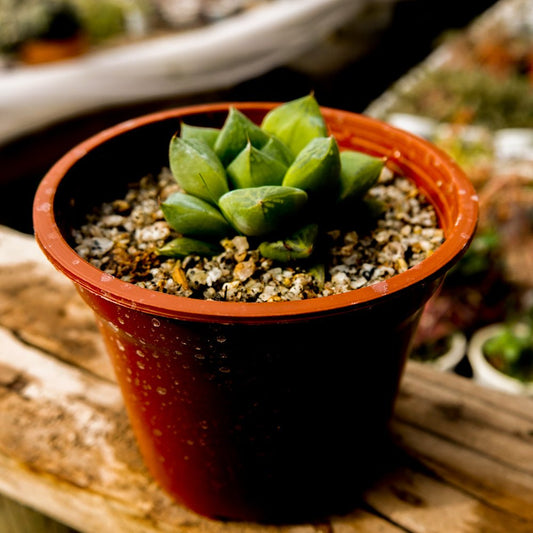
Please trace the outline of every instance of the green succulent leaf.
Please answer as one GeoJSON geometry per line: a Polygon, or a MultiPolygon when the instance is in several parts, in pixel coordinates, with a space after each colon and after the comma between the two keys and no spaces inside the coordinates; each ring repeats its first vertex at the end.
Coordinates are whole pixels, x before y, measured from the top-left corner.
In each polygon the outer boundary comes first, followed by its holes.
{"type": "Polygon", "coordinates": [[[340,187],[339,200],[344,201],[362,198],[367,191],[376,183],[384,166],[384,160],[364,153],[351,150],[347,150],[340,153],[341,170],[340,173],[340,187]]]}
{"type": "Polygon", "coordinates": [[[230,107],[228,115],[215,143],[214,150],[224,166],[225,167],[244,149],[249,141],[255,148],[260,148],[268,142],[269,136],[259,126],[255,124],[240,111],[233,107],[230,107]]]}
{"type": "Polygon", "coordinates": [[[221,213],[216,207],[201,199],[186,193],[176,192],[169,196],[167,200],[160,205],[164,216],[169,225],[176,231],[182,235],[214,237],[221,237],[231,233],[232,229],[221,213]]]}
{"type": "Polygon", "coordinates": [[[185,140],[195,139],[201,141],[205,142],[210,148],[214,149],[215,144],[219,133],[219,129],[210,127],[206,127],[191,125],[182,122],[180,129],[180,137],[185,140]]]}
{"type": "Polygon", "coordinates": [[[326,271],[326,267],[324,263],[318,262],[313,264],[307,269],[309,274],[314,278],[318,286],[321,288],[325,285],[326,271]]]}
{"type": "Polygon", "coordinates": [[[298,188],[278,186],[263,186],[250,188],[236,189],[227,193],[220,198],[219,205],[224,215],[236,230],[247,236],[262,236],[282,228],[291,222],[303,209],[307,201],[307,196],[306,192],[298,188]]]}
{"type": "Polygon", "coordinates": [[[261,148],[261,152],[265,154],[270,156],[279,161],[288,167],[294,161],[294,157],[288,147],[284,143],[274,136],[270,136],[266,144],[261,148]]]}
{"type": "Polygon", "coordinates": [[[222,247],[218,244],[203,241],[187,237],[179,237],[166,244],[158,250],[158,254],[170,257],[184,258],[190,255],[209,256],[214,256],[223,251],[222,247]]]}
{"type": "Polygon", "coordinates": [[[328,137],[328,131],[327,125],[322,115],[320,108],[313,94],[306,96],[280,105],[269,111],[263,119],[261,126],[265,131],[275,136],[287,146],[295,157],[312,139],[318,137],[328,137]]]}
{"type": "Polygon", "coordinates": [[[296,187],[305,190],[309,195],[317,198],[325,192],[328,196],[332,193],[337,193],[340,169],[340,158],[338,146],[334,136],[328,137],[321,137],[313,139],[303,148],[287,171],[281,185],[285,186],[296,187]]]}
{"type": "Polygon", "coordinates": [[[232,184],[235,188],[242,188],[255,187],[267,185],[280,185],[287,169],[287,166],[278,160],[258,149],[253,147],[249,142],[246,147],[230,164],[226,170],[232,184]]]}
{"type": "Polygon", "coordinates": [[[262,242],[259,247],[259,251],[264,257],[283,262],[286,262],[310,257],[313,252],[316,239],[318,235],[318,224],[308,224],[291,235],[284,239],[272,242],[262,242]]]}
{"type": "Polygon", "coordinates": [[[169,151],[169,159],[170,167],[175,179],[186,192],[203,199],[216,205],[219,197],[229,190],[225,170],[213,150],[205,143],[196,139],[183,139],[175,135],[171,139],[169,151]]]}

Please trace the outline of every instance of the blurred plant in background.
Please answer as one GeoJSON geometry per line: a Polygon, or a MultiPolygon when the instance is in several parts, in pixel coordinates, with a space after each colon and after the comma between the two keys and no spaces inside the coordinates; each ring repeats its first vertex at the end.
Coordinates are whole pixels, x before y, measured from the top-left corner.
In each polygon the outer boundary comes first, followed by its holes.
{"type": "MultiPolygon", "coordinates": [[[[27,62],[23,51],[28,42],[43,41],[65,41],[76,37],[85,39],[85,45],[64,53],[65,57],[79,55],[96,46],[120,44],[130,40],[203,25],[228,17],[267,0],[0,0],[0,53],[16,61],[27,62]]],[[[64,58],[58,57],[49,60],[64,58]]]]}

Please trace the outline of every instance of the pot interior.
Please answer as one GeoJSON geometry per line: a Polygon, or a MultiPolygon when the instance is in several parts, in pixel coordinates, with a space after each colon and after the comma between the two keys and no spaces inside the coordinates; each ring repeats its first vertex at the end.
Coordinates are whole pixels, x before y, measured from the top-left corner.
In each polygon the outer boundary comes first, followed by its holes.
{"type": "Polygon", "coordinates": [[[340,308],[371,304],[378,297],[386,297],[416,284],[433,284],[455,263],[466,249],[473,235],[477,219],[477,197],[468,179],[457,165],[444,153],[424,140],[369,117],[327,108],[321,109],[331,131],[341,147],[358,150],[387,158],[388,166],[413,180],[424,192],[435,208],[446,238],[439,249],[417,266],[384,282],[347,293],[306,301],[251,304],[220,302],[182,302],[187,299],[164,294],[143,296],[148,290],[135,287],[123,298],[125,283],[117,280],[100,287],[101,272],[87,264],[79,266],[80,271],[72,273],[72,265],[77,257],[72,247],[71,229],[84,223],[84,216],[102,202],[124,197],[130,183],[138,181],[145,175],[159,173],[162,167],[168,165],[168,150],[170,139],[179,129],[181,120],[191,125],[221,127],[227,115],[228,107],[233,104],[258,124],[275,103],[220,103],[165,111],[131,120],[104,131],[71,150],[49,172],[39,187],[35,202],[34,217],[37,239],[49,257],[59,269],[86,288],[104,291],[115,301],[152,300],[145,309],[151,312],[158,310],[162,315],[174,316],[175,312],[198,318],[208,312],[209,316],[256,317],[286,317],[326,311],[337,312],[340,308]],[[52,236],[48,227],[56,224],[61,234],[52,236]]]}

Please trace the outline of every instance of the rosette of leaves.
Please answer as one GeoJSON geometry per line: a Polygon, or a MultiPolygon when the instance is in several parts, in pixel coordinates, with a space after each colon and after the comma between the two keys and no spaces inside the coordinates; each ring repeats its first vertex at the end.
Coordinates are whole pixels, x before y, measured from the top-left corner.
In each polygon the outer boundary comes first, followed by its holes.
{"type": "Polygon", "coordinates": [[[161,205],[164,216],[170,226],[180,235],[158,251],[167,256],[184,257],[191,254],[214,255],[220,250],[220,239],[240,234],[251,239],[264,257],[284,262],[309,258],[317,249],[322,230],[333,229],[346,212],[356,210],[369,188],[375,184],[384,165],[383,159],[352,150],[340,150],[336,140],[330,133],[313,94],[276,106],[266,114],[261,124],[255,124],[236,108],[231,106],[222,128],[205,127],[182,123],[179,131],[171,138],[169,150],[170,170],[183,191],[174,193],[161,205]]]}

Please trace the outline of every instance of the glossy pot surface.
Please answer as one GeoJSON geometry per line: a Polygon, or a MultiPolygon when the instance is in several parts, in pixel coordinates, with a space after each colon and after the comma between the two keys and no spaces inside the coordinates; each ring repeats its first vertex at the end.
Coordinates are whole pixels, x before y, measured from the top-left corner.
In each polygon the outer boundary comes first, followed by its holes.
{"type": "Polygon", "coordinates": [[[324,107],[323,114],[340,146],[387,157],[390,166],[414,180],[434,205],[447,238],[437,251],[417,266],[389,280],[345,294],[294,302],[260,303],[235,303],[193,300],[150,291],[115,279],[82,260],[71,247],[70,233],[90,207],[123,195],[128,184],[167,165],[168,142],[182,120],[191,124],[221,126],[231,104],[257,122],[277,103],[224,103],[177,109],[141,117],[102,132],[70,151],[51,169],[38,188],[33,209],[36,238],[49,260],[75,283],[83,298],[93,308],[108,349],[141,452],[155,479],[173,496],[193,510],[209,517],[269,521],[307,519],[348,507],[378,459],[376,452],[386,433],[401,374],[421,311],[447,271],[468,247],[477,222],[477,198],[468,179],[449,157],[423,140],[367,117],[324,107]]]}

